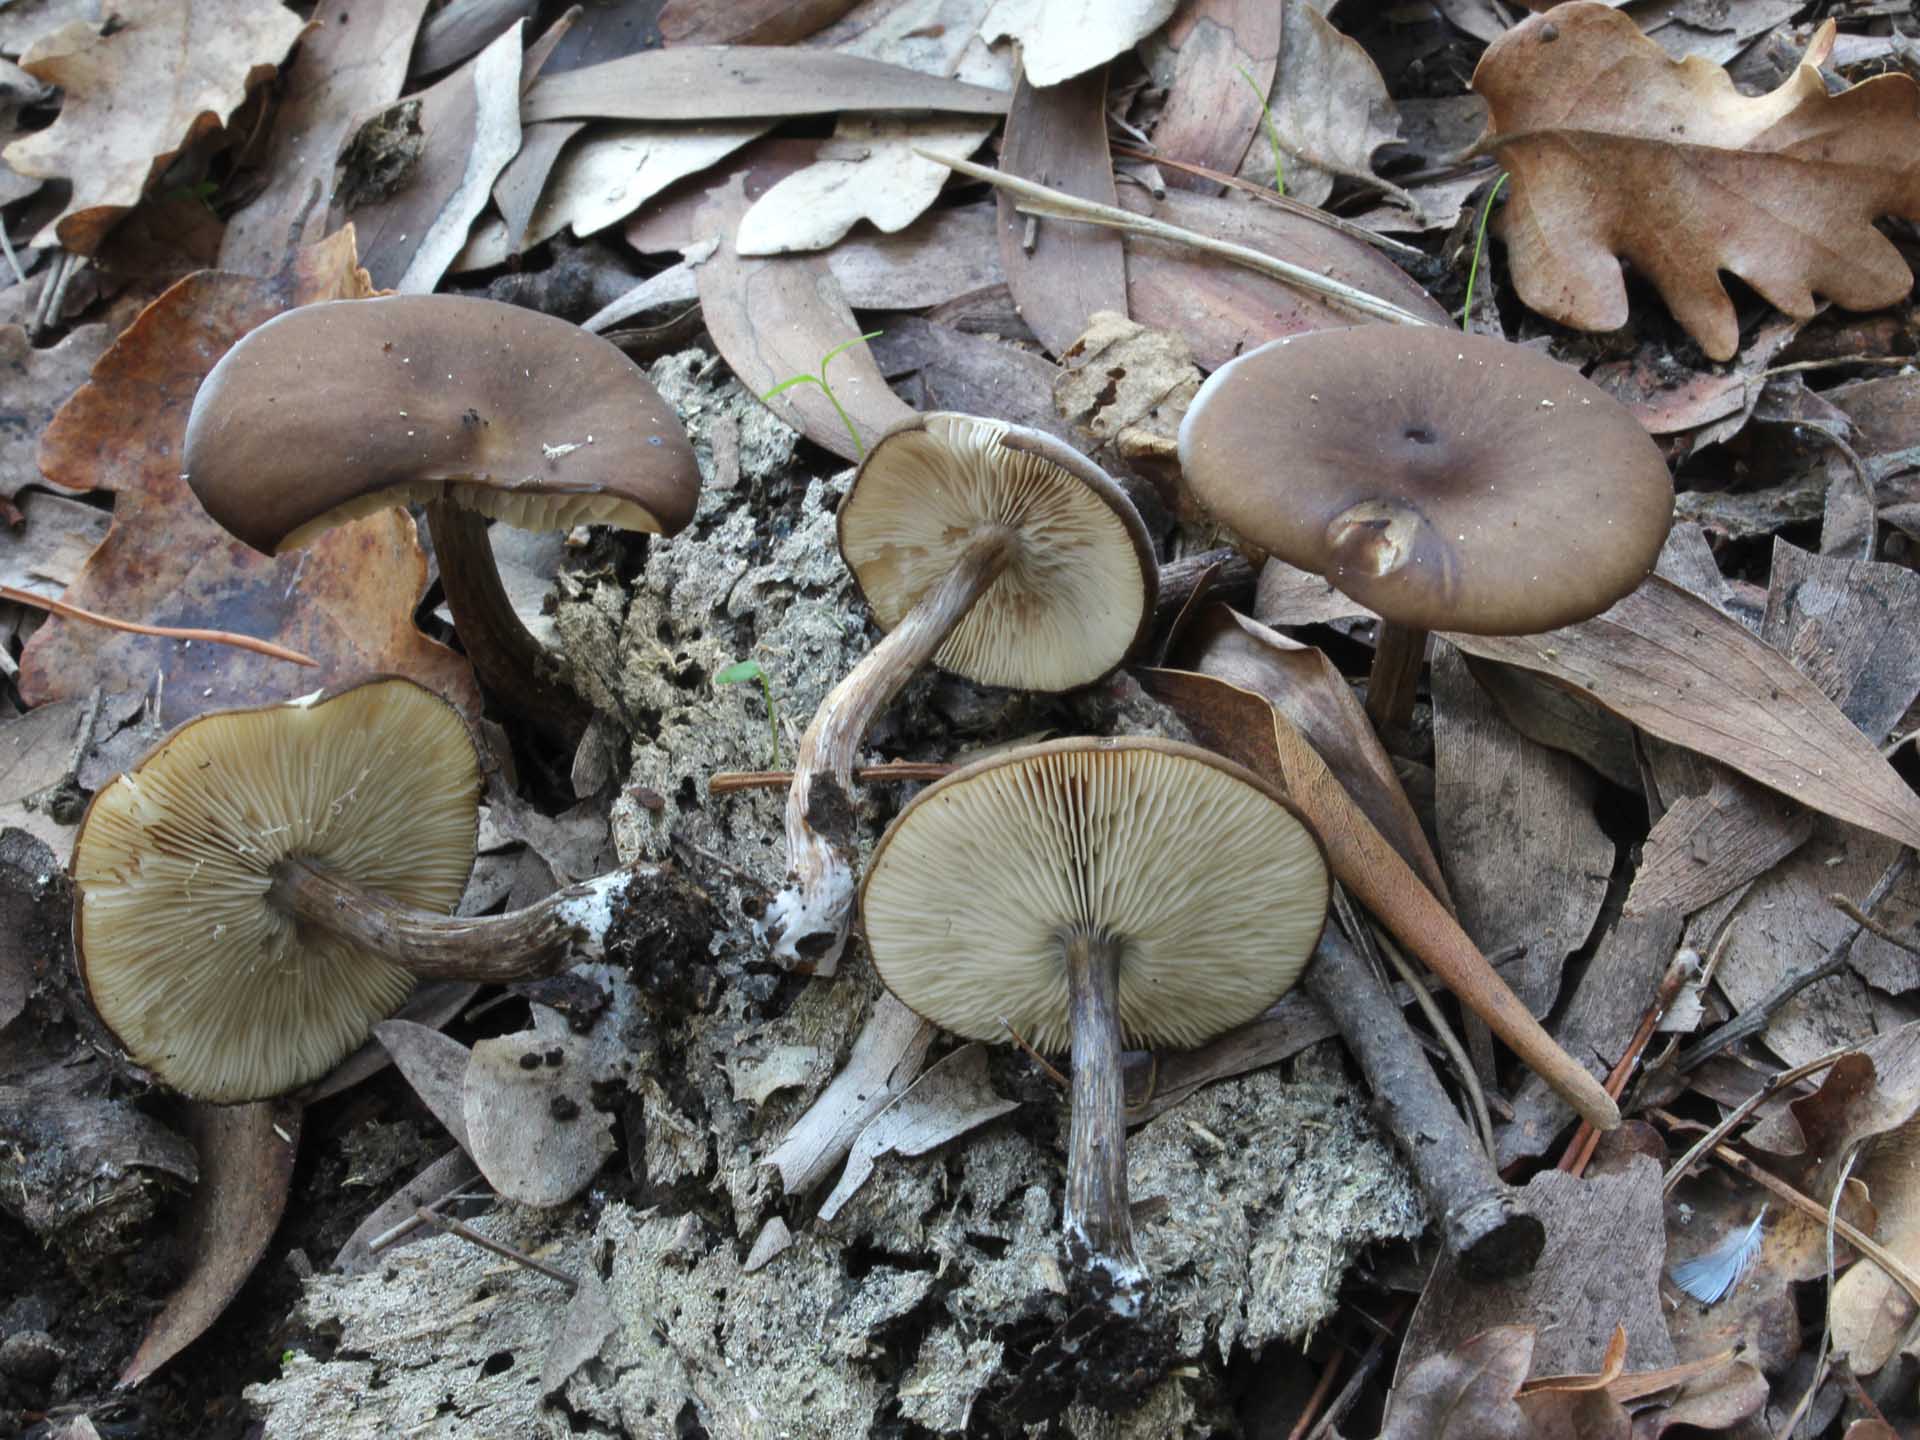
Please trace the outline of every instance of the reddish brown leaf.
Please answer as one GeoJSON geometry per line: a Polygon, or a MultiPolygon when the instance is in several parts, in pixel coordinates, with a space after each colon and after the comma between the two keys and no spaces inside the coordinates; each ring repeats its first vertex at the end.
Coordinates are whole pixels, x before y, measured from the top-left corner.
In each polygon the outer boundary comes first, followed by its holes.
{"type": "Polygon", "coordinates": [[[1912,272],[1872,221],[1890,213],[1920,219],[1920,93],[1907,75],[1882,75],[1831,97],[1817,67],[1834,34],[1826,25],[1797,71],[1769,96],[1743,97],[1725,71],[1698,58],[1676,63],[1623,12],[1582,0],[1518,24],[1487,48],[1471,81],[1491,107],[1486,141],[1513,176],[1502,222],[1517,291],[1530,308],[1576,328],[1609,331],[1627,323],[1628,300],[1617,257],[1628,260],[1655,285],[1675,317],[1715,360],[1731,359],[1738,346],[1738,318],[1717,272],[1736,273],[1779,309],[1802,320],[1814,314],[1816,291],[1851,309],[1871,309],[1897,302],[1912,285],[1912,272]]]}
{"type": "Polygon", "coordinates": [[[118,1382],[121,1387],[136,1386],[205,1331],[224,1310],[263,1255],[286,1205],[301,1125],[301,1109],[284,1101],[238,1106],[190,1105],[189,1132],[199,1155],[201,1178],[185,1221],[185,1240],[193,1257],[187,1278],[165,1303],[118,1382]]]}
{"type": "MultiPolygon", "coordinates": [[[[1267,0],[1192,0],[1178,11],[1163,34],[1172,53],[1172,76],[1153,139],[1158,154],[1230,174],[1238,168],[1262,122],[1263,100],[1272,87],[1280,49],[1282,7],[1267,0]]],[[[1206,194],[1220,194],[1220,184],[1169,167],[1164,175],[1169,185],[1206,194]]]]}
{"type": "Polygon", "coordinates": [[[1847,717],[1783,655],[1714,608],[1657,575],[1599,617],[1543,635],[1523,637],[1447,636],[1466,653],[1546,674],[1662,739],[1698,751],[1814,809],[1909,845],[1920,844],[1920,801],[1847,717]]]}
{"type": "Polygon", "coordinates": [[[721,0],[669,0],[660,10],[658,25],[663,42],[670,46],[735,44],[773,46],[793,44],[838,19],[853,6],[854,0],[721,0]]]}
{"type": "Polygon", "coordinates": [[[170,725],[213,708],[269,702],[373,672],[405,673],[477,714],[478,695],[466,660],[423,636],[412,623],[412,611],[426,583],[426,563],[409,516],[398,508],[331,532],[305,551],[270,560],[228,536],[203,513],[179,474],[179,448],[192,398],[201,378],[242,334],[294,304],[367,294],[348,230],[300,253],[292,268],[269,280],[204,271],[173,286],[119,339],[49,428],[39,460],[49,479],[74,489],[104,489],[117,495],[113,527],[64,598],[85,608],[152,623],[232,630],[278,641],[321,661],[317,672],[226,647],[186,646],[50,619],[29,643],[21,659],[21,692],[33,704],[86,695],[94,688],[143,690],[160,674],[163,720],[170,725]]]}
{"type": "MultiPolygon", "coordinates": [[[[1102,227],[1020,215],[1007,191],[997,192],[1001,260],[1007,283],[1024,319],[1048,351],[1058,357],[1084,333],[1096,311],[1127,313],[1126,265],[1121,234],[1102,227]]],[[[1117,203],[1105,122],[1106,73],[1103,67],[1063,84],[1038,89],[1023,76],[1016,85],[1001,147],[1001,167],[1006,173],[1048,185],[1078,197],[1111,206],[1117,203]]]]}
{"type": "Polygon", "coordinates": [[[1450,1352],[1426,1357],[1397,1388],[1379,1440],[1535,1440],[1535,1431],[1514,1397],[1529,1370],[1534,1344],[1533,1327],[1508,1325],[1485,1330],[1450,1352]]]}
{"type": "Polygon", "coordinates": [[[1741,1360],[1730,1360],[1719,1368],[1685,1384],[1667,1406],[1640,1413],[1634,1421],[1633,1440],[1657,1440],[1675,1426],[1689,1426],[1707,1430],[1729,1430],[1761,1412],[1769,1397],[1769,1385],[1756,1366],[1741,1360]]]}

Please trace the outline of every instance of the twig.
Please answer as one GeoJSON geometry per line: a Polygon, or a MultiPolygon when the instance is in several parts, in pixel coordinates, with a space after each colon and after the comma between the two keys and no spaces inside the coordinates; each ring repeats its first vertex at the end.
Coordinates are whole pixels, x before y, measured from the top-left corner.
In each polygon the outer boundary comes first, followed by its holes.
{"type": "Polygon", "coordinates": [[[1020,1032],[1006,1017],[1002,1016],[1000,1021],[1015,1045],[1045,1074],[1062,1090],[1069,1089],[1069,1081],[1060,1071],[1036,1051],[1020,1032]]]}
{"type": "Polygon", "coordinates": [[[28,277],[21,265],[11,240],[6,231],[4,221],[0,221],[0,249],[4,254],[18,284],[25,285],[28,277]]]}
{"type": "Polygon", "coordinates": [[[1796,1434],[1802,1418],[1808,1411],[1828,1373],[1832,1336],[1832,1307],[1835,1279],[1835,1230],[1840,1202],[1861,1148],[1857,1143],[1848,1152],[1829,1200],[1825,1232],[1826,1262],[1825,1284],[1826,1294],[1821,1339],[1811,1381],[1783,1428],[1787,1437],[1796,1434]]]}
{"type": "Polygon", "coordinates": [[[914,147],[914,154],[967,176],[1001,188],[1020,198],[1015,207],[1027,214],[1092,224],[1169,241],[1224,258],[1299,288],[1314,292],[1357,313],[1401,324],[1428,325],[1432,322],[1356,288],[1258,251],[1124,210],[1075,197],[1031,181],[967,161],[914,147]]]}
{"type": "Polygon", "coordinates": [[[22,605],[75,621],[140,635],[165,639],[227,645],[307,667],[316,667],[318,662],[306,654],[247,636],[219,630],[154,626],[107,616],[7,585],[0,585],[0,600],[22,605]]]}
{"type": "Polygon", "coordinates": [[[1835,892],[1827,897],[1829,903],[1854,922],[1878,938],[1910,954],[1920,955],[1920,944],[1897,935],[1889,928],[1863,911],[1850,898],[1835,892]]]}
{"type": "Polygon", "coordinates": [[[1920,356],[1874,356],[1863,354],[1850,355],[1789,363],[1768,368],[1762,371],[1759,378],[1763,379],[1789,373],[1854,365],[1867,365],[1897,367],[1920,364],[1920,356]]]}
{"type": "Polygon", "coordinates": [[[1362,226],[1238,176],[1197,164],[1154,154],[1148,150],[1116,146],[1111,149],[1114,156],[1147,161],[1247,193],[1276,208],[1323,225],[1349,237],[1382,249],[1424,258],[1424,251],[1368,230],[1362,226]]]}
{"type": "Polygon", "coordinates": [[[1530,1271],[1544,1245],[1545,1231],[1538,1219],[1520,1210],[1515,1192],[1504,1183],[1447,1096],[1394,1001],[1338,927],[1327,928],[1301,982],[1309,994],[1329,1012],[1367,1079],[1377,1115],[1410,1163],[1438,1221],[1444,1245],[1464,1272],[1476,1278],[1505,1278],[1530,1271]]]}
{"type": "MultiPolygon", "coordinates": [[[[1286,1440],[1303,1440],[1325,1401],[1339,1372],[1344,1352],[1340,1345],[1334,1345],[1331,1350],[1314,1389],[1308,1397],[1298,1420],[1289,1432],[1286,1440]]],[[[1381,1343],[1376,1336],[1376,1344],[1381,1343]]]]}
{"type": "Polygon", "coordinates": [[[570,1295],[578,1290],[578,1280],[567,1272],[533,1257],[515,1248],[494,1240],[460,1221],[441,1214],[425,1205],[415,1210],[416,1218],[493,1253],[563,1284],[570,1295]]]}
{"type": "MultiPolygon", "coordinates": [[[[959,766],[944,762],[891,761],[872,766],[858,767],[852,772],[860,783],[900,783],[938,780],[953,772],[959,766]]],[[[793,771],[766,770],[739,772],[717,772],[708,779],[709,796],[725,795],[752,789],[787,789],[793,780],[793,771]]]]}
{"type": "Polygon", "coordinates": [[[752,874],[715,853],[700,846],[680,831],[674,831],[669,834],[670,843],[689,854],[710,864],[728,875],[744,887],[762,896],[769,896],[773,892],[766,884],[752,874]]]}
{"type": "MultiPolygon", "coordinates": [[[[1640,1057],[1651,1040],[1660,1021],[1689,980],[1698,973],[1701,961],[1697,952],[1687,946],[1678,952],[1657,986],[1655,998],[1648,1008],[1621,1058],[1610,1073],[1604,1088],[1617,1099],[1621,1097],[1640,1057]]],[[[1597,1146],[1600,1133],[1582,1119],[1556,1168],[1577,1178],[1583,1173],[1597,1146]]]]}
{"type": "Polygon", "coordinates": [[[1477,1073],[1463,1047],[1427,987],[1419,983],[1419,977],[1398,947],[1380,926],[1370,926],[1367,933],[1410,990],[1415,1002],[1448,1055],[1467,1094],[1484,1152],[1491,1158],[1496,1150],[1486,1098],[1477,1073]]]}
{"type": "Polygon", "coordinates": [[[1761,1088],[1741,1102],[1713,1127],[1669,1168],[1663,1181],[1663,1195],[1669,1194],[1690,1169],[1709,1148],[1717,1144],[1770,1097],[1786,1087],[1831,1066],[1854,1050],[1850,1047],[1843,1047],[1794,1068],[1776,1073],[1765,1082],[1761,1088]]]}
{"type": "Polygon", "coordinates": [[[1334,1429],[1357,1401],[1361,1390],[1379,1367],[1411,1302],[1403,1297],[1384,1326],[1377,1327],[1378,1332],[1353,1374],[1326,1413],[1306,1436],[1306,1440],[1325,1440],[1336,1433],[1334,1429]]]}
{"type": "MultiPolygon", "coordinates": [[[[1852,947],[1865,928],[1857,923],[1850,933],[1828,950],[1820,963],[1808,970],[1785,978],[1764,999],[1678,1055],[1674,1068],[1682,1073],[1692,1070],[1727,1047],[1764,1029],[1777,1011],[1801,991],[1819,981],[1843,972],[1852,947]]],[[[1906,873],[1914,853],[1903,847],[1873,887],[1861,909],[1870,914],[1906,873]]]]}

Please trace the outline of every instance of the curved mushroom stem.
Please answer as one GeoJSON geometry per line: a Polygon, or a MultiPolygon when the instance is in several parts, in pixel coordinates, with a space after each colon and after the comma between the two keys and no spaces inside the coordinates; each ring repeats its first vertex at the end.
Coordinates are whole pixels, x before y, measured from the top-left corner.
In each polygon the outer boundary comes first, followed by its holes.
{"type": "Polygon", "coordinates": [[[1420,670],[1424,664],[1429,632],[1381,619],[1376,627],[1374,659],[1369,676],[1366,711],[1388,749],[1401,749],[1410,728],[1420,670]]]}
{"type": "Polygon", "coordinates": [[[1147,1291],[1147,1276],[1135,1252],[1128,1196],[1124,1096],[1120,1061],[1122,1038],[1118,1002],[1118,969],[1122,945],[1116,937],[1075,932],[1065,940],[1071,1034],[1071,1108],[1064,1219],[1070,1258],[1117,1313],[1136,1316],[1147,1291]]]}
{"type": "Polygon", "coordinates": [[[345,879],[304,858],[290,857],[274,865],[268,900],[293,918],[358,944],[423,979],[504,983],[542,977],[579,961],[602,957],[611,927],[641,881],[658,876],[659,867],[638,865],[609,873],[559,891],[524,909],[487,917],[442,916],[414,909],[380,893],[345,879]]]}
{"type": "Polygon", "coordinates": [[[789,862],[787,881],[756,923],[776,958],[790,968],[806,968],[821,976],[833,974],[849,928],[856,884],[846,851],[852,840],[852,771],[859,744],[874,719],[929,659],[1013,559],[1018,541],[1010,526],[983,527],[951,569],[826,697],[801,739],[787,804],[785,825],[789,862]]]}
{"type": "Polygon", "coordinates": [[[560,679],[555,658],[526,630],[504,589],[491,546],[486,517],[448,497],[428,502],[427,515],[444,592],[459,638],[482,686],[518,717],[531,723],[544,735],[570,751],[578,743],[591,717],[591,708],[560,679]]]}

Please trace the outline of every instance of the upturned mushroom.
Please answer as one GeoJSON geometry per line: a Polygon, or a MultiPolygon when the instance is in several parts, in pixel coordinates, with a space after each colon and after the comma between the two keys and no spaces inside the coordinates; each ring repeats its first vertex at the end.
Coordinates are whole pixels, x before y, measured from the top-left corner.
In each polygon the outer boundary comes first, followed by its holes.
{"type": "Polygon", "coordinates": [[[1071,1106],[1064,1226],[1081,1278],[1123,1315],[1136,1313],[1149,1285],[1135,1250],[1128,1202],[1120,1059],[1122,1041],[1190,1048],[1257,1016],[1294,983],[1320,936],[1329,902],[1328,872],[1318,837],[1288,802],[1247,771],[1208,751],[1163,739],[1051,741],[977,762],[926,788],[900,813],[877,847],[860,895],[862,920],[875,968],[894,996],[931,1023],[973,1040],[1005,1041],[1010,1029],[1041,1051],[1072,1051],[1071,1106]]]}
{"type": "Polygon", "coordinates": [[[454,626],[483,684],[506,704],[553,735],[576,737],[588,716],[581,701],[559,681],[553,659],[520,622],[501,583],[487,534],[488,516],[527,529],[563,529],[590,522],[670,535],[690,521],[697,503],[700,473],[684,429],[641,370],[614,345],[563,320],[513,305],[473,298],[431,295],[324,302],[287,311],[250,332],[217,363],[197,392],[184,439],[183,470],[200,503],[218,523],[253,548],[272,555],[297,548],[330,527],[391,506],[424,502],[454,626]]]}
{"type": "Polygon", "coordinates": [[[1509,635],[1539,633],[1592,617],[1634,589],[1653,568],[1672,520],[1672,486],[1661,453],[1629,411],[1574,370],[1539,353],[1495,339],[1434,328],[1367,326],[1275,340],[1226,364],[1201,387],[1179,430],[1179,455],[1186,483],[1198,501],[1248,542],[1329,582],[1381,616],[1367,709],[1385,735],[1398,735],[1408,724],[1428,631],[1509,635]]]}
{"type": "Polygon", "coordinates": [[[889,433],[869,452],[838,514],[839,547],[885,636],[827,696],[801,739],[786,809],[788,881],[759,920],[777,958],[831,975],[845,941],[856,882],[849,859],[852,770],[862,736],[916,670],[929,659],[977,683],[1060,692],[1095,682],[1123,661],[1150,625],[1158,572],[1144,524],[1118,485],[1087,458],[1044,433],[988,419],[937,411],[889,433]]]}
{"type": "Polygon", "coordinates": [[[82,821],[72,856],[75,956],[95,1009],[136,1061],[185,1094],[223,1103],[282,1094],[327,1072],[403,1001],[416,977],[497,982],[536,977],[603,946],[619,912],[659,873],[637,866],[575,885],[522,910],[487,918],[452,918],[473,864],[482,781],[479,760],[465,724],[451,705],[411,680],[386,677],[281,705],[213,713],[188,722],[95,795],[82,821]]]}

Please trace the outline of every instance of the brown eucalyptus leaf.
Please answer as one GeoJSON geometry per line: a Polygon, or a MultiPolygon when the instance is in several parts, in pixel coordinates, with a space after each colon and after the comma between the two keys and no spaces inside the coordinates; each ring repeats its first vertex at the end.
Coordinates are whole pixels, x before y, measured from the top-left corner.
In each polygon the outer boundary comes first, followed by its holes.
{"type": "Polygon", "coordinates": [[[228,535],[203,512],[180,475],[179,452],[194,392],[220,355],[252,328],[294,305],[369,293],[348,230],[298,253],[291,267],[270,279],[203,271],[172,286],[119,338],[48,429],[39,460],[48,479],[70,489],[114,492],[113,526],[64,597],[72,604],[138,621],[243,631],[302,650],[321,662],[315,671],[223,646],[189,646],[50,618],[30,640],[21,659],[21,691],[31,704],[86,696],[94,689],[143,691],[161,675],[161,719],[168,727],[209,709],[270,702],[379,671],[407,675],[477,714],[478,693],[466,660],[418,631],[411,616],[428,576],[412,518],[397,508],[331,531],[305,550],[277,558],[263,556],[228,535]]]}
{"type": "Polygon", "coordinates": [[[1514,1398],[1531,1365],[1535,1338],[1532,1326],[1501,1324],[1473,1336],[1451,1351],[1428,1355],[1396,1386],[1379,1440],[1536,1440],[1534,1428],[1514,1398]]]}
{"type": "Polygon", "coordinates": [[[615,60],[541,78],[523,98],[522,121],[568,118],[687,122],[755,119],[879,111],[927,111],[987,115],[1004,114],[1009,98],[1006,92],[922,74],[907,68],[822,48],[690,46],[635,53],[615,60]]]}
{"type": "Polygon", "coordinates": [[[1920,92],[1907,75],[1884,74],[1831,97],[1817,68],[1834,34],[1825,25],[1794,75],[1767,96],[1743,97],[1725,71],[1698,58],[1675,62],[1628,17],[1598,3],[1571,3],[1517,25],[1488,47],[1473,75],[1473,88],[1490,102],[1490,131],[1484,141],[1513,176],[1501,222],[1516,289],[1527,306],[1574,328],[1611,331],[1626,323],[1629,304],[1618,261],[1627,260],[1653,283],[1675,317],[1713,359],[1728,360],[1738,348],[1738,318],[1717,272],[1733,272],[1786,314],[1804,319],[1814,314],[1816,291],[1848,309],[1872,309],[1899,301],[1913,283],[1907,263],[1872,223],[1888,213],[1920,219],[1920,92]]]}
{"type": "MultiPolygon", "coordinates": [[[[344,182],[335,197],[330,224],[353,223],[359,236],[361,260],[376,287],[414,294],[432,293],[464,245],[473,223],[488,203],[494,181],[521,146],[518,98],[523,62],[521,26],[512,26],[467,64],[423,92],[383,112],[373,123],[403,133],[395,143],[418,148],[394,183],[363,194],[344,182]]],[[[353,179],[355,155],[367,146],[369,130],[362,128],[342,159],[353,179]]]]}
{"type": "Polygon", "coordinates": [[[1633,1421],[1624,1407],[1604,1391],[1550,1390],[1520,1395],[1518,1403],[1537,1436],[1552,1436],[1556,1440],[1630,1440],[1633,1421]]]}
{"type": "MultiPolygon", "coordinates": [[[[1263,121],[1263,99],[1272,89],[1282,34],[1282,7],[1269,0],[1193,0],[1180,8],[1161,34],[1169,54],[1166,98],[1152,136],[1158,155],[1228,173],[1236,172],[1263,121]]],[[[1163,173],[1169,186],[1205,194],[1220,194],[1221,185],[1168,166],[1163,173]]]]}
{"type": "Polygon", "coordinates": [[[247,204],[229,219],[219,252],[221,269],[266,275],[282,267],[289,248],[319,238],[325,223],[336,158],[357,121],[397,98],[406,79],[409,54],[428,0],[322,0],[313,13],[314,28],[302,43],[283,80],[283,92],[258,166],[262,187],[247,204]]]}
{"type": "Polygon", "coordinates": [[[819,373],[823,355],[862,334],[822,255],[745,258],[735,253],[730,239],[747,207],[742,178],[738,176],[711,195],[702,226],[722,238],[696,271],[703,317],[717,348],[745,387],[764,398],[774,412],[814,442],[851,461],[888,430],[912,418],[915,412],[890,391],[865,346],[855,343],[832,360],[827,378],[840,404],[861,435],[857,443],[829,397],[817,384],[798,384],[769,397],[770,390],[797,376],[819,373]]]}
{"type": "Polygon", "coordinates": [[[263,1256],[285,1208],[290,1188],[301,1125],[301,1108],[285,1101],[235,1106],[189,1105],[187,1125],[199,1157],[200,1180],[183,1223],[183,1239],[192,1257],[187,1276],[153,1320],[137,1352],[118,1378],[120,1388],[138,1385],[200,1335],[219,1317],[263,1256]]]}
{"type": "MultiPolygon", "coordinates": [[[[1007,191],[996,193],[1001,263],[1009,288],[1023,318],[1048,351],[1058,358],[1085,332],[1097,311],[1128,312],[1125,247],[1120,233],[1104,227],[1021,215],[1007,191]]],[[[1025,75],[1016,83],[1001,145],[1000,166],[1005,173],[1041,183],[1069,194],[1109,206],[1118,203],[1106,127],[1106,71],[1097,69],[1066,83],[1043,87],[1025,75]]]]}
{"type": "Polygon", "coordinates": [[[707,45],[788,45],[805,38],[853,9],[854,0],[735,0],[670,0],[660,8],[658,25],[663,43],[668,46],[707,45]]]}
{"type": "Polygon", "coordinates": [[[148,186],[189,143],[226,120],[255,86],[270,78],[307,25],[296,13],[278,4],[241,0],[123,0],[114,6],[115,25],[97,27],[78,20],[39,37],[20,59],[21,69],[63,90],[64,100],[55,123],[6,147],[5,162],[22,175],[69,179],[73,190],[66,207],[51,227],[64,249],[92,255],[121,216],[140,202],[148,186]]]}
{"type": "Polygon", "coordinates": [[[1542,635],[1519,637],[1447,636],[1466,653],[1532,670],[1580,692],[1653,735],[1708,756],[1800,803],[1904,844],[1920,844],[1920,801],[1849,719],[1786,658],[1732,619],[1657,574],[1598,618],[1542,635]]]}

